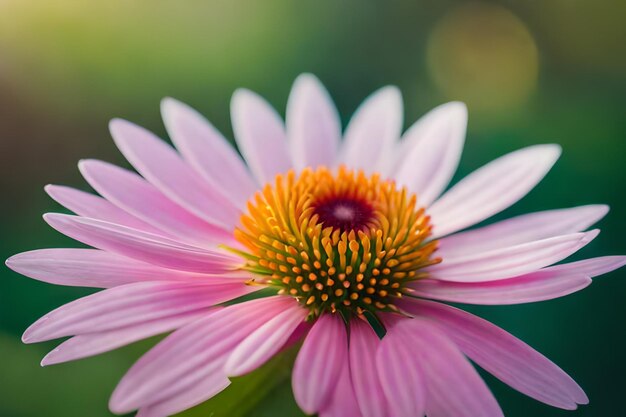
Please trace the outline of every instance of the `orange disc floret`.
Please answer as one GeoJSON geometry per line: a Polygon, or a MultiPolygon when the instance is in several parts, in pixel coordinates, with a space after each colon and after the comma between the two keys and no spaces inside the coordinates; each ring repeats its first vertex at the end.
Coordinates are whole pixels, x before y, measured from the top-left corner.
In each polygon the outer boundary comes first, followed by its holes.
{"type": "Polygon", "coordinates": [[[417,197],[403,188],[398,188],[393,181],[382,180],[379,174],[371,175],[341,167],[334,171],[324,167],[315,170],[307,169],[298,175],[291,171],[284,175],[277,175],[274,184],[268,184],[250,200],[247,206],[248,212],[241,217],[241,224],[235,231],[236,238],[248,251],[238,251],[246,260],[245,268],[260,277],[255,282],[278,288],[280,294],[293,296],[316,316],[324,311],[341,312],[347,317],[367,311],[396,311],[392,301],[408,291],[406,283],[425,277],[424,267],[440,261],[432,256],[436,248],[436,241],[426,241],[431,232],[431,226],[423,208],[417,208],[417,197]]]}

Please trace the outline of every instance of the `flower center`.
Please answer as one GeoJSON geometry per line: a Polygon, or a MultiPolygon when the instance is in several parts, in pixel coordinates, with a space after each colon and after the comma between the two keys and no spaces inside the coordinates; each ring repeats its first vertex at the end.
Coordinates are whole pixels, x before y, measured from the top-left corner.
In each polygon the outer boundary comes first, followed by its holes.
{"type": "Polygon", "coordinates": [[[325,227],[330,227],[343,231],[341,232],[356,230],[366,230],[369,223],[373,220],[374,214],[374,208],[367,202],[353,198],[337,196],[329,196],[323,201],[315,201],[313,205],[315,214],[319,215],[319,222],[325,227]]]}
{"type": "Polygon", "coordinates": [[[240,225],[235,231],[235,238],[246,247],[247,251],[237,251],[246,261],[244,268],[260,277],[253,282],[278,288],[278,293],[294,297],[315,316],[325,311],[340,312],[347,318],[367,312],[396,311],[393,300],[408,292],[407,284],[426,275],[421,269],[440,261],[432,256],[436,248],[436,241],[426,241],[432,229],[423,208],[416,208],[417,198],[403,188],[398,189],[393,181],[384,181],[376,174],[370,176],[341,167],[335,172],[323,167],[314,170],[307,169],[297,176],[292,170],[284,175],[277,175],[274,184],[268,184],[249,201],[247,213],[242,216],[240,225]]]}

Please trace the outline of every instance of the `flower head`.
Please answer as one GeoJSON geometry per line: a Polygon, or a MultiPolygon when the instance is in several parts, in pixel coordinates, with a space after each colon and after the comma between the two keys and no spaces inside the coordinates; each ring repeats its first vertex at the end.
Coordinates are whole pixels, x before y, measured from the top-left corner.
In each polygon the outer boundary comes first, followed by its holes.
{"type": "Polygon", "coordinates": [[[292,296],[309,309],[314,318],[324,312],[341,313],[346,319],[353,315],[361,315],[366,311],[398,311],[393,302],[407,290],[408,284],[426,275],[422,269],[437,262],[432,256],[436,248],[436,241],[425,242],[432,230],[423,208],[417,209],[415,195],[409,195],[406,189],[399,190],[393,181],[384,181],[377,175],[367,176],[361,171],[355,172],[342,166],[334,173],[325,166],[314,171],[307,169],[298,176],[291,170],[285,177],[278,175],[274,186],[268,185],[248,205],[248,214],[242,215],[241,228],[235,229],[235,236],[247,249],[246,253],[240,252],[247,261],[245,268],[260,276],[255,282],[279,288],[278,293],[292,296]]]}
{"type": "Polygon", "coordinates": [[[45,187],[50,196],[77,215],[48,214],[44,217],[53,228],[95,249],[45,249],[15,255],[6,264],[26,276],[56,284],[106,288],[54,310],[32,325],[22,337],[28,343],[72,336],[41,361],[48,365],[90,356],[160,333],[173,332],[138,361],[123,378],[111,398],[110,409],[118,414],[138,410],[141,417],[169,416],[210,398],[229,386],[229,378],[251,372],[285,348],[303,340],[293,371],[294,398],[306,413],[329,417],[502,416],[500,407],[467,358],[517,390],[552,406],[570,410],[588,401],[583,391],[565,372],[508,332],[444,302],[476,304],[517,304],[552,299],[578,291],[591,283],[591,278],[625,265],[626,257],[612,256],[559,264],[594,238],[598,231],[584,231],[606,214],[606,206],[594,205],[534,213],[463,231],[516,203],[544,177],[561,153],[557,145],[538,145],[510,153],[480,168],[445,192],[458,164],[465,136],[466,108],[460,103],[447,103],[430,112],[401,135],[402,107],[399,92],[391,86],[377,91],[361,105],[342,135],[339,118],[327,92],[313,75],[297,78],[287,105],[286,125],[267,103],[250,91],[238,90],[232,100],[233,128],[243,160],[218,131],[195,111],[171,98],[163,101],[164,122],[178,152],[147,131],[126,121],[114,120],[110,129],[117,145],[140,175],[97,160],[80,161],[79,169],[99,196],[60,186],[45,187]],[[245,301],[239,297],[266,287],[272,295],[245,301]]]}

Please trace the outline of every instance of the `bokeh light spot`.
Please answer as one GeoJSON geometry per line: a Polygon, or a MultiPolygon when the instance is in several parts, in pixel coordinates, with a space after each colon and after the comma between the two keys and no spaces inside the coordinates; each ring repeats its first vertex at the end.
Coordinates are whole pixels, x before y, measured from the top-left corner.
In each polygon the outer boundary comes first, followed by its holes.
{"type": "Polygon", "coordinates": [[[467,102],[473,110],[494,113],[513,108],[525,102],[536,87],[539,67],[538,51],[532,35],[524,23],[507,9],[497,5],[473,2],[453,9],[437,23],[429,38],[427,48],[427,63],[430,74],[435,84],[447,98],[461,100],[467,102]]]}

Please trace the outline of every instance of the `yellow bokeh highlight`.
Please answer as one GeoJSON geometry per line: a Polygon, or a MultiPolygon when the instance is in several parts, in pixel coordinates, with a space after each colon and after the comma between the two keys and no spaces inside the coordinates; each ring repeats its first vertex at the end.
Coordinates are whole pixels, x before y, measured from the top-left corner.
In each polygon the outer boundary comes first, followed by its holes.
{"type": "Polygon", "coordinates": [[[427,46],[427,63],[430,74],[435,84],[448,99],[455,99],[467,102],[474,111],[482,111],[493,113],[517,107],[525,102],[536,88],[539,69],[539,58],[536,43],[525,24],[517,17],[505,8],[492,4],[473,2],[451,10],[436,25],[429,38],[427,46]]]}

